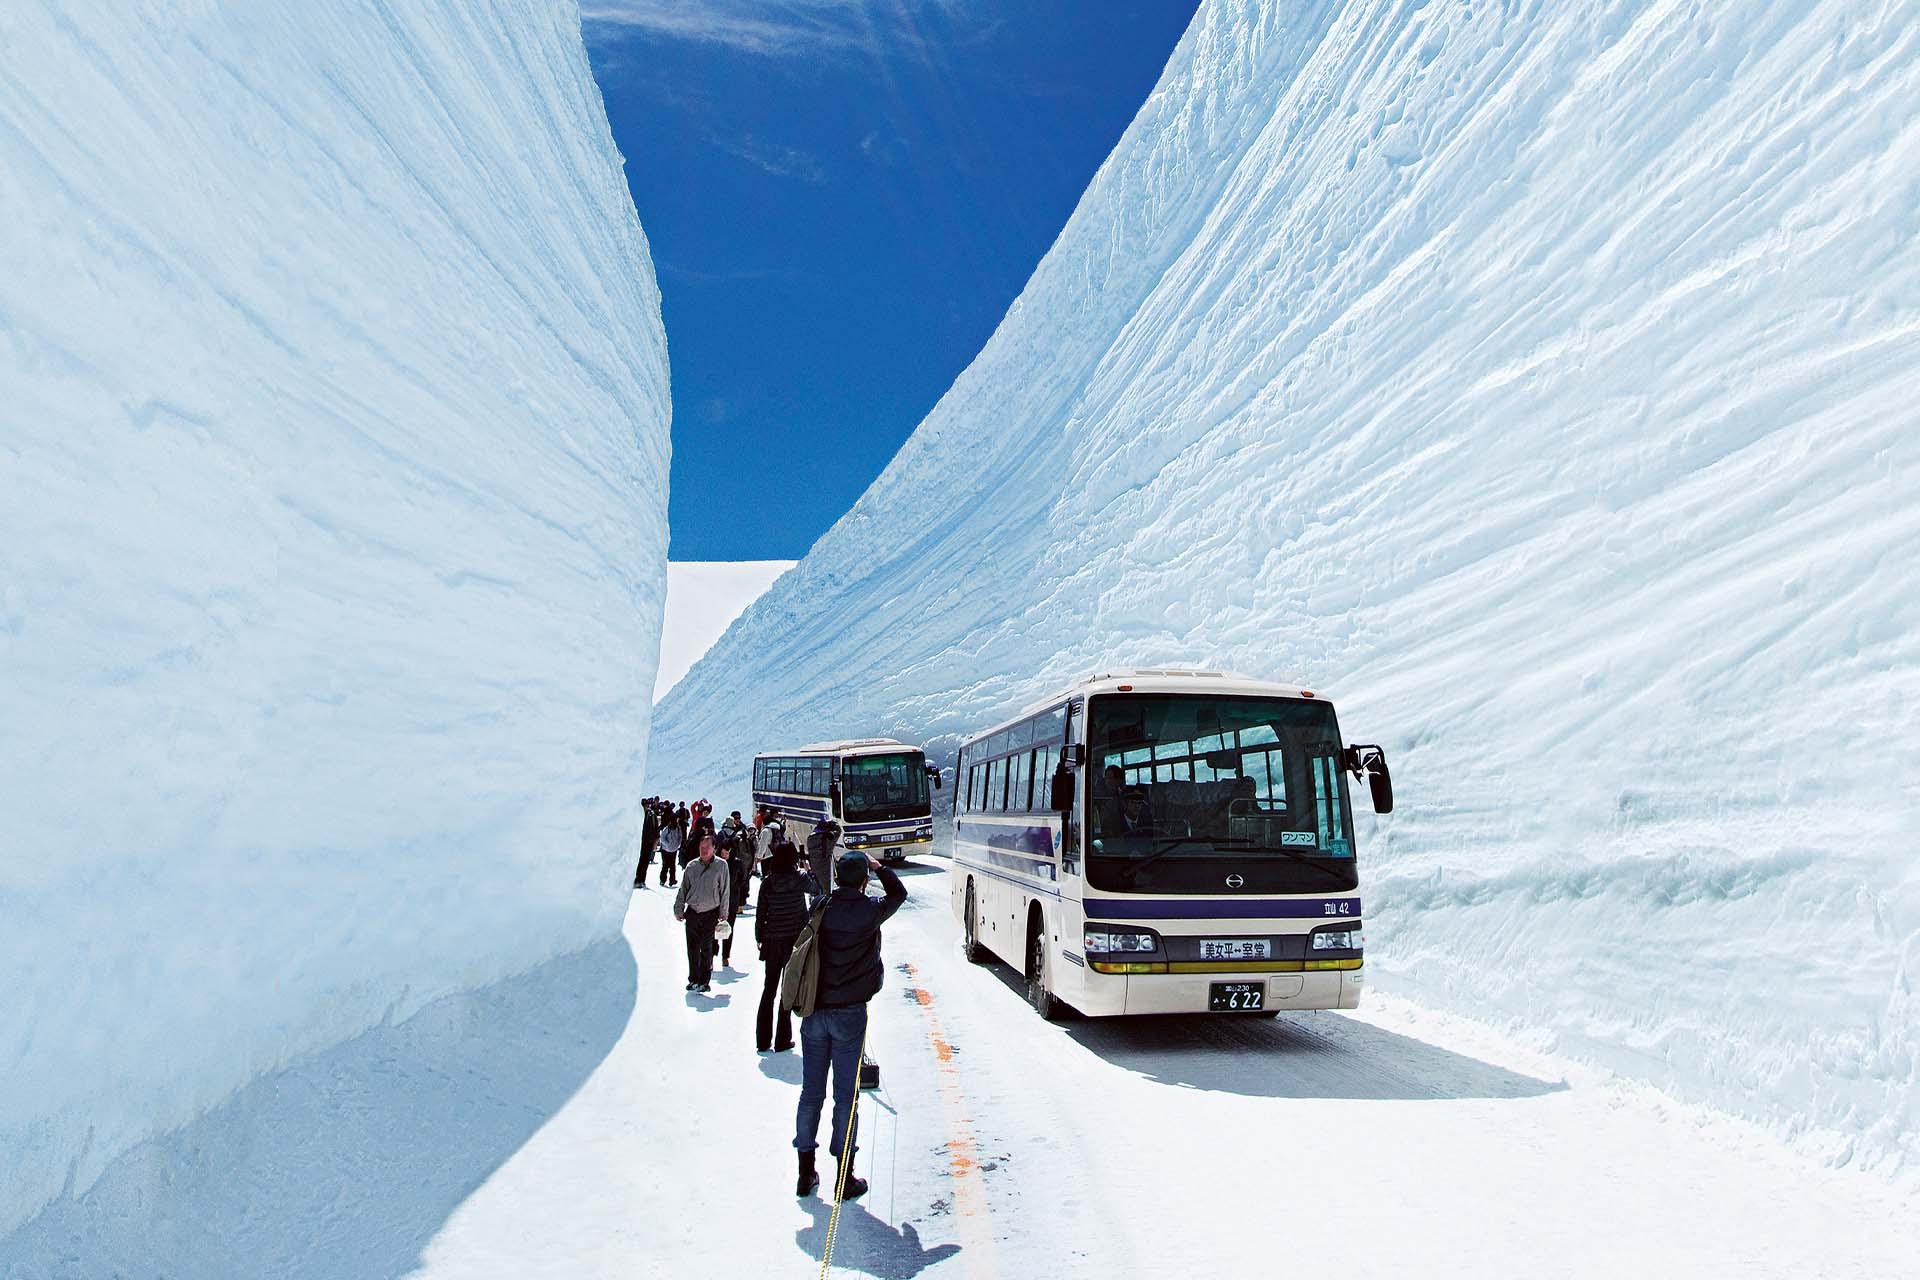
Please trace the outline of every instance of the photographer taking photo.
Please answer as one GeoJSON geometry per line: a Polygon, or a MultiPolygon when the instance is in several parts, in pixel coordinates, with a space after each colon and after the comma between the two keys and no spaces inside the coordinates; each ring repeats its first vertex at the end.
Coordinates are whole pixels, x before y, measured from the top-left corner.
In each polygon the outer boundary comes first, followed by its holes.
{"type": "Polygon", "coordinates": [[[819,1181],[815,1165],[818,1129],[831,1069],[834,1103],[830,1152],[841,1165],[841,1199],[854,1199],[865,1193],[868,1183],[852,1174],[857,1135],[850,1131],[868,1016],[867,1004],[883,985],[880,926],[897,911],[908,895],[898,876],[878,861],[850,851],[834,862],[834,889],[826,901],[818,935],[819,961],[818,986],[812,1012],[803,1019],[800,1031],[804,1076],[797,1112],[794,1145],[798,1152],[798,1196],[812,1195],[819,1181]],[[869,870],[879,878],[885,897],[877,902],[865,893],[869,870]]]}

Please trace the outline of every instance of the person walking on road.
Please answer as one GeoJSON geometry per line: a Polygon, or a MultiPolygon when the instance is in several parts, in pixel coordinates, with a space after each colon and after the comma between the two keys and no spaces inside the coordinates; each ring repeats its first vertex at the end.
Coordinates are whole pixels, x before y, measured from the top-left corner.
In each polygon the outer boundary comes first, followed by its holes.
{"type": "Polygon", "coordinates": [[[756,846],[756,864],[763,868],[770,857],[774,846],[785,839],[784,829],[781,823],[762,809],[756,816],[755,842],[756,846]]]}
{"type": "Polygon", "coordinates": [[[723,917],[727,922],[729,931],[720,945],[722,967],[731,969],[731,952],[736,922],[748,897],[748,878],[750,874],[751,856],[744,841],[723,833],[717,839],[720,855],[727,861],[729,870],[729,893],[723,917]]]}
{"type": "Polygon", "coordinates": [[[758,1052],[789,1052],[793,1047],[791,1016],[786,1008],[778,1008],[777,1035],[774,1022],[784,970],[813,901],[820,896],[820,887],[811,875],[798,870],[798,849],[783,839],[773,846],[765,865],[754,914],[754,935],[765,970],[765,980],[759,1003],[756,1025],[756,1043],[758,1052]]]}
{"type": "Polygon", "coordinates": [[[670,812],[666,815],[658,841],[661,857],[660,882],[662,886],[677,885],[681,851],[685,835],[684,828],[675,815],[670,812]]]}
{"type": "Polygon", "coordinates": [[[855,1199],[867,1191],[867,1183],[853,1174],[857,1142],[852,1119],[868,1016],[867,1002],[881,989],[884,977],[880,929],[908,897],[899,876],[879,862],[857,853],[847,853],[834,864],[835,889],[828,898],[819,932],[819,974],[813,1012],[802,1020],[803,1083],[797,1110],[794,1145],[798,1153],[798,1196],[810,1195],[819,1184],[815,1163],[818,1130],[831,1068],[834,1103],[829,1151],[843,1167],[838,1184],[842,1199],[855,1199]],[[877,902],[865,893],[869,869],[879,877],[885,897],[877,902]]]}
{"type": "Polygon", "coordinates": [[[654,799],[643,800],[643,819],[640,854],[634,882],[636,888],[645,888],[649,866],[653,857],[660,832],[659,816],[654,799]]]}
{"type": "Polygon", "coordinates": [[[806,837],[805,846],[807,860],[815,870],[824,873],[835,866],[836,849],[841,832],[840,823],[830,818],[817,824],[812,833],[806,837]]]}
{"type": "Polygon", "coordinates": [[[705,993],[710,990],[716,927],[729,899],[728,865],[715,857],[714,840],[710,836],[702,839],[697,858],[685,867],[674,903],[674,917],[685,925],[688,960],[687,990],[705,993]]]}

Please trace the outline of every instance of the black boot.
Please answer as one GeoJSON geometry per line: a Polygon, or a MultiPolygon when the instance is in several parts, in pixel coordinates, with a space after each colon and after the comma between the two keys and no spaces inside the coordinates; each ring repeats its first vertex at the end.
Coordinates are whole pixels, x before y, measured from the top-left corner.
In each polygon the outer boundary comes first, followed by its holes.
{"type": "Polygon", "coordinates": [[[844,1160],[840,1161],[840,1180],[836,1185],[840,1188],[839,1195],[842,1202],[856,1199],[865,1194],[868,1189],[868,1183],[854,1174],[853,1167],[853,1157],[850,1153],[844,1160]]]}
{"type": "Polygon", "coordinates": [[[815,1152],[811,1150],[798,1151],[798,1178],[795,1196],[802,1198],[812,1195],[818,1187],[819,1180],[815,1164],[815,1152]]]}

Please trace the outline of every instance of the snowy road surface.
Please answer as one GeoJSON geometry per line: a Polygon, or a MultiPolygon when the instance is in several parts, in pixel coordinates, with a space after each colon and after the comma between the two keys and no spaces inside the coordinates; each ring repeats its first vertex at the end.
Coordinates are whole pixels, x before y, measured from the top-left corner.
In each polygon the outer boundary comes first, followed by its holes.
{"type": "MultiPolygon", "coordinates": [[[[864,1171],[873,1190],[842,1213],[834,1274],[903,1277],[1249,1276],[1258,1270],[1331,1267],[1341,1276],[1517,1275],[1911,1276],[1920,1248],[1914,1206],[1871,1177],[1811,1165],[1756,1129],[1516,1045],[1478,1026],[1373,995],[1358,1016],[1329,1013],[1254,1020],[1037,1021],[1005,965],[975,970],[958,956],[944,860],[929,857],[905,873],[911,900],[886,930],[887,985],[874,1004],[871,1038],[884,1086],[862,1102],[864,1171]]],[[[797,1054],[756,1057],[751,1029],[760,976],[722,971],[710,998],[684,994],[684,950],[663,889],[636,893],[625,927],[640,971],[634,1014],[612,1050],[567,1104],[454,1213],[423,1253],[423,1280],[724,1274],[764,1277],[817,1274],[829,1205],[793,1199],[790,1130],[800,1065],[797,1054]]]]}

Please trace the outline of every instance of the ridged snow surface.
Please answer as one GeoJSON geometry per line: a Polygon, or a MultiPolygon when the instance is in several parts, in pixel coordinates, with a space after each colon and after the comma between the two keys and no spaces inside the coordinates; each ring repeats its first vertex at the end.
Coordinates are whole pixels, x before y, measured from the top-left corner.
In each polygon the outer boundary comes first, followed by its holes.
{"type": "Polygon", "coordinates": [[[664,580],[668,375],[656,282],[569,0],[431,3],[70,4],[31,0],[0,12],[0,892],[0,1237],[57,1195],[83,1193],[129,1145],[186,1121],[268,1069],[617,932],[634,832],[664,580]]]}
{"type": "Polygon", "coordinates": [[[1156,89],[996,334],[864,497],[660,705],[650,790],[738,794],[753,750],[828,735],[890,733],[940,747],[1064,681],[1117,665],[1201,664],[1305,681],[1336,699],[1348,739],[1388,745],[1402,808],[1362,833],[1371,971],[1390,987],[1484,1017],[1547,1029],[1562,1047],[1791,1131],[1833,1159],[1920,1165],[1920,862],[1920,576],[1920,26],[1904,3],[1274,3],[1205,4],[1156,89]]]}

